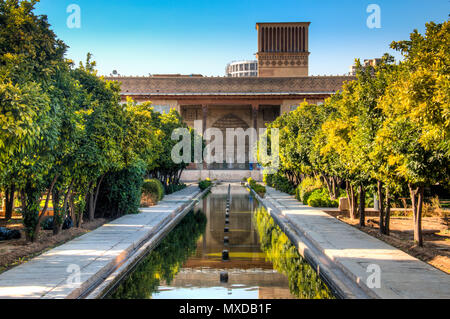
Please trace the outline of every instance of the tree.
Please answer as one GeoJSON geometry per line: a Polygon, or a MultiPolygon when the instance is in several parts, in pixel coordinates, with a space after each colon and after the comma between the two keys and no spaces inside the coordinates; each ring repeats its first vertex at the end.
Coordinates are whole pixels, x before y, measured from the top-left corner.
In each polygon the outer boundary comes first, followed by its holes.
{"type": "MultiPolygon", "coordinates": [[[[94,218],[100,189],[105,176],[109,171],[119,171],[125,167],[124,158],[123,140],[127,129],[125,121],[126,115],[126,110],[120,103],[120,87],[116,82],[106,81],[102,78],[98,77],[95,68],[95,62],[91,61],[92,56],[88,53],[85,65],[81,64],[78,68],[73,70],[72,73],[82,90],[78,100],[77,111],[82,118],[82,129],[79,133],[76,148],[72,153],[72,161],[78,165],[72,167],[75,184],[75,193],[82,197],[85,196],[83,201],[77,201],[88,207],[88,218],[91,222],[94,218]]],[[[80,215],[76,224],[81,225],[80,215]]]]}
{"type": "Polygon", "coordinates": [[[442,24],[427,23],[426,35],[421,35],[416,30],[412,33],[409,41],[394,42],[391,46],[396,49],[401,51],[405,58],[397,79],[388,88],[385,95],[380,102],[380,107],[387,118],[377,136],[379,147],[386,149],[385,160],[398,178],[408,185],[413,208],[414,224],[414,239],[417,245],[423,246],[422,225],[422,209],[424,198],[424,187],[448,180],[450,164],[449,149],[449,84],[450,76],[448,47],[450,46],[450,21],[442,24]]]}
{"type": "Polygon", "coordinates": [[[49,98],[36,83],[27,83],[23,85],[13,84],[7,80],[3,80],[0,84],[0,184],[5,191],[6,195],[6,210],[5,219],[8,220],[12,217],[14,199],[14,195],[21,183],[19,175],[19,166],[17,163],[23,155],[30,151],[39,141],[41,136],[41,132],[38,122],[39,117],[45,116],[49,110],[49,98]]]}
{"type": "Polygon", "coordinates": [[[62,41],[56,39],[55,35],[50,29],[45,16],[36,16],[33,12],[36,1],[7,0],[0,3],[0,41],[2,45],[0,49],[0,76],[3,96],[2,119],[10,124],[2,132],[3,147],[7,148],[7,158],[1,158],[3,183],[12,190],[20,189],[23,208],[24,221],[27,232],[27,237],[34,240],[39,228],[39,223],[48,207],[51,190],[55,184],[56,176],[49,176],[54,158],[52,152],[56,144],[58,134],[59,120],[57,116],[60,106],[57,98],[54,94],[56,85],[55,80],[57,74],[68,65],[64,59],[66,47],[62,41]],[[48,188],[47,199],[41,213],[40,208],[41,197],[48,188]]]}
{"type": "MultiPolygon", "coordinates": [[[[179,113],[175,110],[171,110],[168,114],[160,114],[156,124],[160,131],[158,136],[161,143],[162,149],[159,155],[159,159],[156,167],[149,171],[149,175],[160,180],[167,190],[170,184],[179,184],[182,172],[186,169],[189,163],[182,162],[178,164],[172,160],[172,150],[179,141],[172,140],[172,133],[177,129],[184,128],[189,129],[191,136],[191,145],[193,145],[198,137],[193,130],[188,128],[188,127],[183,121],[179,113]]],[[[195,157],[192,151],[191,160],[195,157]]]]}
{"type": "Polygon", "coordinates": [[[322,127],[326,143],[322,148],[322,153],[335,161],[333,164],[339,177],[346,182],[346,188],[349,204],[350,218],[355,219],[357,215],[357,197],[355,187],[358,183],[357,178],[357,171],[353,170],[351,140],[354,135],[357,121],[357,105],[354,101],[355,88],[357,87],[356,81],[345,83],[342,92],[337,93],[336,97],[326,102],[332,103],[336,111],[329,117],[322,127]]]}
{"type": "MultiPolygon", "coordinates": [[[[378,195],[381,203],[383,202],[382,179],[378,180],[378,184],[376,178],[379,177],[380,163],[374,160],[370,156],[375,143],[375,137],[384,120],[384,116],[378,107],[378,101],[384,94],[388,85],[391,80],[391,74],[396,68],[393,57],[386,54],[379,65],[374,68],[370,67],[363,69],[359,68],[353,96],[353,102],[356,106],[355,111],[355,120],[354,127],[349,144],[349,153],[347,159],[349,161],[351,170],[354,175],[354,182],[359,189],[359,204],[360,226],[365,226],[365,199],[366,189],[377,183],[378,195]]],[[[388,211],[380,210],[380,229],[381,233],[385,233],[389,232],[389,205],[386,205],[388,211]]],[[[389,201],[390,194],[387,184],[385,186],[386,199],[389,201]]]]}

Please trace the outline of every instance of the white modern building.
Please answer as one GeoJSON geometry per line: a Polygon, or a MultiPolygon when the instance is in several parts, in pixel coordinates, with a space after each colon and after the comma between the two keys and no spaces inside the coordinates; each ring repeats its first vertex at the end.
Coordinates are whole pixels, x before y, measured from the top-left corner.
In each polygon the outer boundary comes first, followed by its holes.
{"type": "Polygon", "coordinates": [[[258,75],[258,62],[255,60],[249,60],[247,61],[236,61],[231,63],[227,65],[226,72],[226,76],[229,77],[257,77],[258,75]]]}

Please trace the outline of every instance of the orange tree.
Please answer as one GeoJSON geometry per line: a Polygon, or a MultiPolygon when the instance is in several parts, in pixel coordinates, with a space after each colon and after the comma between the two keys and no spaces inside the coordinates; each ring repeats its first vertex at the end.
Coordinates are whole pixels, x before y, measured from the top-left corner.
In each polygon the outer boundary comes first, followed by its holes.
{"type": "Polygon", "coordinates": [[[393,42],[392,47],[400,51],[405,56],[405,61],[401,65],[397,80],[389,86],[385,95],[380,101],[379,106],[385,115],[386,119],[377,136],[378,148],[384,150],[384,159],[399,180],[408,185],[413,208],[414,224],[414,240],[419,246],[423,246],[422,225],[422,210],[424,198],[424,187],[448,181],[450,166],[449,138],[450,134],[450,55],[448,49],[450,45],[450,21],[442,24],[428,23],[426,32],[423,36],[417,30],[412,33],[408,41],[393,42]]]}

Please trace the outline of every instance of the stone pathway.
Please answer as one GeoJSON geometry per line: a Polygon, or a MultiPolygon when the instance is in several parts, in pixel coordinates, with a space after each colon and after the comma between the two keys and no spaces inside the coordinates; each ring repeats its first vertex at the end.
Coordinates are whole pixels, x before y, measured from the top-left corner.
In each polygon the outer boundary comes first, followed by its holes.
{"type": "Polygon", "coordinates": [[[194,185],[174,194],[166,196],[158,205],[150,208],[141,209],[141,214],[124,216],[91,232],[54,249],[0,275],[0,299],[11,298],[20,299],[18,298],[34,299],[43,298],[48,299],[77,298],[100,278],[113,270],[144,242],[148,240],[160,229],[169,223],[171,219],[186,208],[200,192],[199,188],[194,185]],[[73,284],[77,282],[81,284],[73,284]]]}
{"type": "Polygon", "coordinates": [[[320,210],[305,206],[300,203],[292,196],[277,191],[269,187],[264,201],[274,208],[271,212],[282,216],[298,234],[315,247],[303,247],[311,251],[317,250],[325,255],[327,259],[343,273],[369,294],[377,298],[396,299],[416,299],[437,298],[450,299],[450,276],[426,263],[419,260],[355,228],[336,219],[320,210]],[[373,278],[373,272],[379,267],[380,271],[381,284],[379,288],[372,288],[373,278]]]}

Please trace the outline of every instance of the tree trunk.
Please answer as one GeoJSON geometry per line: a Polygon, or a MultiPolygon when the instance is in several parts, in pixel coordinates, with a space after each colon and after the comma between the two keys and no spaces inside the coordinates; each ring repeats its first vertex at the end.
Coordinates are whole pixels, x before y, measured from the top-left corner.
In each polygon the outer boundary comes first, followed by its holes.
{"type": "Polygon", "coordinates": [[[20,192],[21,207],[21,211],[24,212],[26,207],[26,199],[25,190],[23,189],[21,189],[20,192]]]}
{"type": "Polygon", "coordinates": [[[385,229],[384,224],[385,226],[384,217],[384,210],[383,189],[383,185],[381,181],[378,181],[377,184],[378,191],[379,207],[379,226],[380,234],[385,234],[385,229]]]}
{"type": "MultiPolygon", "coordinates": [[[[33,241],[35,241],[38,237],[39,231],[40,233],[41,226],[40,226],[47,211],[49,202],[50,200],[50,196],[56,183],[58,178],[59,178],[59,174],[56,174],[56,175],[53,180],[47,193],[47,196],[45,204],[43,209],[39,215],[37,223],[35,226],[33,238],[32,242],[33,241]]],[[[40,208],[40,202],[38,204],[40,208]]]]}
{"type": "Polygon", "coordinates": [[[104,178],[106,174],[104,174],[101,176],[96,188],[96,192],[93,205],[94,215],[94,217],[95,219],[95,215],[96,207],[99,195],[100,188],[104,178]]]}
{"type": "Polygon", "coordinates": [[[324,180],[326,184],[330,197],[331,200],[335,200],[336,198],[334,196],[333,188],[331,183],[329,179],[326,175],[322,173],[322,177],[324,180]]]}
{"type": "Polygon", "coordinates": [[[80,228],[82,224],[84,215],[84,211],[86,208],[87,206],[88,213],[88,217],[90,220],[91,208],[92,206],[90,205],[91,201],[91,195],[93,195],[93,190],[91,189],[93,185],[93,182],[90,182],[88,186],[88,191],[85,196],[84,199],[86,205],[85,205],[84,209],[80,209],[78,212],[79,214],[78,223],[77,227],[80,228]]]}
{"type": "Polygon", "coordinates": [[[338,199],[339,195],[339,187],[337,179],[334,175],[332,178],[333,192],[334,199],[338,199]]]}
{"type": "Polygon", "coordinates": [[[419,186],[414,189],[410,183],[409,186],[411,198],[413,211],[414,225],[414,241],[419,247],[423,247],[422,221],[422,217],[424,188],[423,186],[419,186]]]}
{"type": "Polygon", "coordinates": [[[72,194],[72,190],[74,183],[74,179],[72,179],[71,184],[70,184],[68,189],[65,195],[64,200],[63,207],[63,211],[65,215],[68,215],[67,212],[68,205],[70,198],[72,194]]]}
{"type": "Polygon", "coordinates": [[[94,190],[91,190],[88,195],[88,219],[91,223],[94,219],[95,210],[94,207],[94,190]]]}
{"type": "Polygon", "coordinates": [[[390,188],[386,187],[386,208],[385,221],[384,230],[384,234],[389,236],[390,234],[390,218],[391,200],[390,196],[389,189],[390,188]]]}
{"type": "Polygon", "coordinates": [[[81,228],[82,222],[83,224],[83,219],[84,211],[80,209],[80,211],[78,213],[77,223],[76,226],[77,228],[81,228]]]}
{"type": "Polygon", "coordinates": [[[176,182],[178,185],[180,183],[181,177],[185,169],[181,169],[178,175],[176,182]]]}
{"type": "Polygon", "coordinates": [[[78,222],[78,218],[76,212],[74,202],[74,197],[72,193],[69,198],[69,203],[71,216],[75,227],[77,227],[78,222]]]}
{"type": "Polygon", "coordinates": [[[357,211],[356,202],[357,201],[356,196],[354,191],[354,187],[348,182],[347,183],[347,195],[349,203],[349,209],[350,217],[352,220],[356,219],[357,215],[357,211]]]}
{"type": "Polygon", "coordinates": [[[14,210],[14,206],[15,192],[16,188],[15,185],[12,185],[6,189],[5,195],[6,199],[5,204],[5,220],[8,221],[12,218],[14,210]]]}
{"type": "Polygon", "coordinates": [[[365,227],[365,190],[363,185],[360,186],[359,195],[360,199],[359,200],[359,205],[360,223],[360,227],[365,227]]]}
{"type": "Polygon", "coordinates": [[[53,235],[58,235],[61,230],[62,226],[64,222],[64,216],[62,223],[60,220],[62,214],[63,214],[61,209],[60,211],[59,201],[60,203],[60,195],[59,191],[55,191],[52,196],[53,204],[54,215],[53,220],[53,235]]]}

